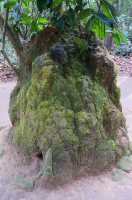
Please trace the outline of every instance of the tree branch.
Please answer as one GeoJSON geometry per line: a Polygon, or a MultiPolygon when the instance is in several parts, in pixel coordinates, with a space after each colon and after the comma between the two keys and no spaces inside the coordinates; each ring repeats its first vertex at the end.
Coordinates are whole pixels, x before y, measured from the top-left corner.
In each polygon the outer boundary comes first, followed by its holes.
{"type": "Polygon", "coordinates": [[[6,29],[7,23],[9,12],[9,8],[7,8],[6,11],[6,16],[4,21],[3,30],[2,44],[2,50],[4,50],[5,40],[6,29]]]}
{"type": "MultiPolygon", "coordinates": [[[[17,54],[20,58],[21,60],[22,58],[21,52],[23,48],[22,49],[22,44],[17,34],[13,32],[11,26],[10,27],[9,23],[7,23],[6,28],[6,35],[13,46],[17,54]]],[[[0,14],[0,28],[2,28],[4,24],[4,20],[5,20],[1,13],[0,14]]]]}
{"type": "Polygon", "coordinates": [[[18,71],[16,67],[15,69],[15,67],[12,62],[11,62],[9,58],[4,50],[1,50],[1,52],[4,57],[10,66],[14,73],[18,79],[19,80],[20,79],[19,70],[18,71]]]}

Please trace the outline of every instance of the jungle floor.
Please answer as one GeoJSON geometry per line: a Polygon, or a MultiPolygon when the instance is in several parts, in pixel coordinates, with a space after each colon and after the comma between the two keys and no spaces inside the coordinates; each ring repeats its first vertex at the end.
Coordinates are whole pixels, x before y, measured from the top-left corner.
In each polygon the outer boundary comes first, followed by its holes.
{"type": "MultiPolygon", "coordinates": [[[[9,129],[11,128],[11,124],[8,115],[8,110],[9,98],[10,94],[16,83],[12,73],[9,69],[4,68],[4,71],[0,70],[0,200],[132,200],[132,172],[127,173],[115,168],[111,168],[111,170],[108,170],[97,175],[89,174],[79,178],[75,180],[69,181],[67,184],[48,189],[42,185],[37,188],[41,174],[42,159],[36,156],[29,165],[28,160],[15,149],[10,142],[8,135],[9,129]]],[[[132,142],[132,76],[130,76],[131,72],[132,62],[132,58],[124,58],[121,60],[118,56],[113,58],[114,60],[118,62],[119,66],[118,84],[121,89],[121,101],[124,114],[126,118],[127,125],[129,137],[132,142]]]]}

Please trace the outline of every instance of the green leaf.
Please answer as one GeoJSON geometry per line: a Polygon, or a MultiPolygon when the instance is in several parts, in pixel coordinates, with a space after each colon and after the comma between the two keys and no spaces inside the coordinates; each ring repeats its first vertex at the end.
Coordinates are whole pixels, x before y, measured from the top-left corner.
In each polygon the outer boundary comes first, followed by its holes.
{"type": "Polygon", "coordinates": [[[23,0],[22,1],[22,5],[29,10],[30,10],[30,8],[27,2],[23,0]]]}
{"type": "Polygon", "coordinates": [[[112,34],[113,40],[117,43],[115,44],[120,45],[120,36],[119,38],[118,34],[112,34]]]}
{"type": "Polygon", "coordinates": [[[77,37],[75,37],[74,40],[79,47],[82,53],[85,49],[85,46],[83,40],[77,37]]]}
{"type": "Polygon", "coordinates": [[[127,38],[121,33],[116,29],[113,29],[109,30],[110,33],[117,45],[118,45],[122,42],[120,41],[127,42],[127,38]]]}
{"type": "Polygon", "coordinates": [[[77,37],[75,37],[74,40],[79,47],[83,46],[84,44],[82,40],[83,39],[81,39],[77,37]]]}
{"type": "Polygon", "coordinates": [[[37,0],[37,6],[38,10],[42,13],[44,6],[44,1],[41,0],[37,0]]]}
{"type": "Polygon", "coordinates": [[[43,28],[43,26],[39,25],[38,26],[38,30],[42,30],[43,28]]]}
{"type": "Polygon", "coordinates": [[[50,8],[55,8],[56,7],[61,3],[62,3],[63,0],[54,0],[53,3],[52,3],[50,8]]]}
{"type": "Polygon", "coordinates": [[[93,15],[96,17],[102,22],[111,28],[115,27],[114,26],[113,23],[114,22],[107,17],[107,16],[101,13],[94,13],[93,15]]]}
{"type": "Polygon", "coordinates": [[[38,18],[38,20],[37,21],[43,24],[47,24],[48,22],[46,19],[42,18],[38,18]]]}
{"type": "Polygon", "coordinates": [[[12,26],[13,31],[17,33],[22,37],[23,37],[20,29],[17,25],[17,23],[13,25],[12,26]]]}
{"type": "Polygon", "coordinates": [[[4,8],[9,8],[15,5],[16,3],[16,1],[12,1],[8,2],[4,4],[4,8]]]}
{"type": "Polygon", "coordinates": [[[33,21],[32,19],[31,26],[31,33],[36,32],[38,31],[38,27],[37,20],[35,18],[33,21]]]}
{"type": "Polygon", "coordinates": [[[64,19],[62,17],[57,20],[57,25],[60,27],[58,28],[64,29],[65,25],[64,19]]]}
{"type": "Polygon", "coordinates": [[[82,4],[82,0],[76,0],[77,4],[81,5],[82,4]]]}
{"type": "Polygon", "coordinates": [[[64,29],[65,25],[65,21],[64,21],[63,17],[59,18],[57,16],[53,16],[51,20],[51,21],[55,22],[55,23],[60,29],[64,29]]]}
{"type": "Polygon", "coordinates": [[[85,18],[86,18],[93,13],[94,13],[94,10],[89,8],[87,9],[81,10],[78,16],[78,19],[81,20],[85,18]]]}
{"type": "Polygon", "coordinates": [[[109,138],[108,142],[114,149],[116,145],[114,141],[115,140],[110,139],[109,138]]]}
{"type": "Polygon", "coordinates": [[[108,18],[113,19],[115,22],[116,24],[116,17],[117,16],[116,12],[117,14],[116,10],[113,5],[109,3],[105,0],[101,0],[101,4],[104,11],[104,12],[108,18]]]}
{"type": "Polygon", "coordinates": [[[71,8],[68,10],[66,17],[67,15],[67,22],[70,26],[73,30],[74,29],[77,23],[77,19],[75,11],[71,8]]]}
{"type": "Polygon", "coordinates": [[[8,20],[8,21],[12,21],[14,18],[13,17],[9,17],[8,20]]]}
{"type": "Polygon", "coordinates": [[[32,20],[32,18],[28,16],[28,14],[24,12],[22,12],[21,16],[21,20],[22,20],[24,24],[29,25],[30,25],[30,24],[32,20]]]}
{"type": "Polygon", "coordinates": [[[100,39],[104,39],[105,35],[106,37],[106,31],[105,33],[106,27],[106,25],[93,15],[91,18],[90,17],[86,24],[85,29],[86,30],[90,30],[94,32],[95,32],[100,39]]]}
{"type": "Polygon", "coordinates": [[[95,20],[95,16],[93,16],[89,18],[85,26],[85,27],[86,32],[89,28],[93,20],[95,20]]]}
{"type": "Polygon", "coordinates": [[[127,42],[127,38],[121,33],[119,32],[117,33],[120,38],[121,38],[123,42],[127,42]]]}
{"type": "Polygon", "coordinates": [[[37,7],[39,11],[42,13],[43,10],[44,10],[45,6],[46,8],[48,7],[49,9],[52,3],[52,0],[37,0],[37,7]],[[48,6],[46,7],[46,6],[48,6]]]}

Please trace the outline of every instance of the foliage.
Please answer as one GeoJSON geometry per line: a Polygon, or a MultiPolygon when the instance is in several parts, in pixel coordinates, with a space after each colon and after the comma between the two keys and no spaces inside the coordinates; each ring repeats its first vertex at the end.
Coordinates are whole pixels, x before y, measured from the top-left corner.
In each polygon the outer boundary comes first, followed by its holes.
{"type": "Polygon", "coordinates": [[[130,31],[131,33],[131,25],[130,27],[132,20],[132,16],[127,15],[123,14],[121,14],[121,15],[117,17],[118,22],[120,29],[122,29],[123,32],[127,32],[129,34],[130,31]]]}
{"type": "MultiPolygon", "coordinates": [[[[107,27],[109,27],[112,34],[111,34],[114,38],[115,42],[119,43],[120,39],[118,39],[123,37],[121,33],[115,31],[114,25],[116,21],[116,11],[112,4],[113,0],[100,0],[98,1],[94,0],[86,2],[87,1],[79,0],[74,1],[72,0],[37,0],[37,2],[34,0],[30,0],[27,2],[24,0],[21,1],[21,3],[18,1],[12,0],[3,4],[4,9],[10,8],[10,14],[9,21],[11,22],[13,30],[17,32],[21,37],[28,37],[28,35],[43,29],[43,28],[48,26],[55,25],[59,27],[60,29],[64,29],[67,24],[73,29],[79,24],[84,25],[86,31],[94,31],[101,39],[105,39],[107,27]]],[[[5,0],[1,0],[2,4],[5,0]]]]}
{"type": "Polygon", "coordinates": [[[132,45],[130,41],[126,42],[128,43],[121,43],[119,46],[115,47],[115,50],[114,48],[113,53],[123,55],[121,56],[125,56],[132,55],[132,45]]]}

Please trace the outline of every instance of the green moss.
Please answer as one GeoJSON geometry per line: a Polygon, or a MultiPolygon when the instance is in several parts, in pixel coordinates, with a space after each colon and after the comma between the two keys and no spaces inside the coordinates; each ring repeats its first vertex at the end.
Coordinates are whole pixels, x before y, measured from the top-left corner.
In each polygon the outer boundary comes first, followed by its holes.
{"type": "MultiPolygon", "coordinates": [[[[82,63],[76,58],[70,57],[70,64],[67,66],[60,66],[50,59],[48,52],[46,54],[40,57],[41,61],[41,66],[35,61],[32,68],[32,73],[28,80],[21,85],[20,91],[16,92],[15,97],[14,106],[11,113],[14,123],[14,128],[13,141],[15,145],[25,153],[31,153],[39,149],[42,153],[44,160],[44,173],[46,177],[53,177],[53,173],[55,177],[72,177],[76,171],[80,168],[80,165],[85,165],[92,169],[103,168],[115,161],[115,155],[111,144],[107,141],[114,141],[117,139],[118,127],[124,127],[124,119],[120,111],[117,109],[116,104],[119,100],[119,91],[115,84],[115,78],[110,87],[103,87],[99,81],[100,74],[96,74],[98,78],[93,80],[92,76],[88,76],[83,69],[87,63],[82,63]],[[19,120],[14,120],[19,113],[19,120]]],[[[104,73],[98,69],[97,69],[96,73],[104,73]]],[[[122,153],[127,151],[122,149],[121,155],[122,153]]]]}
{"type": "Polygon", "coordinates": [[[93,97],[94,101],[94,104],[96,108],[96,110],[100,110],[103,111],[105,102],[107,102],[107,94],[105,90],[100,84],[101,83],[95,82],[94,83],[94,94],[93,92],[94,96],[94,99],[93,97]]]}
{"type": "Polygon", "coordinates": [[[52,152],[51,148],[49,148],[46,153],[45,155],[44,162],[44,173],[47,178],[49,177],[53,177],[52,164],[52,152]]]}
{"type": "Polygon", "coordinates": [[[119,103],[120,99],[120,88],[116,86],[115,90],[112,91],[110,97],[114,104],[117,105],[119,103]]]}
{"type": "Polygon", "coordinates": [[[115,62],[114,63],[114,70],[117,75],[118,72],[118,68],[115,62]]]}
{"type": "Polygon", "coordinates": [[[76,78],[80,76],[81,75],[82,75],[83,70],[82,66],[77,59],[73,58],[71,60],[72,65],[71,63],[70,70],[70,74],[74,77],[76,78]]]}
{"type": "Polygon", "coordinates": [[[12,124],[14,125],[15,122],[19,120],[20,112],[19,107],[17,103],[17,99],[20,91],[20,85],[19,85],[15,87],[11,94],[10,99],[9,110],[9,114],[12,124]]]}

